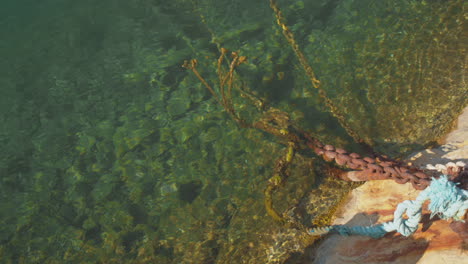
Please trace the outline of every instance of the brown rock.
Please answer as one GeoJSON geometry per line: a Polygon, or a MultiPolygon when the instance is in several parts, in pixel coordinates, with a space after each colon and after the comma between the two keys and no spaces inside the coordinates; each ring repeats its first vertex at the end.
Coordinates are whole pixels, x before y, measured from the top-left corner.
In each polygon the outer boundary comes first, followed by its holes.
{"type": "MultiPolygon", "coordinates": [[[[324,264],[371,263],[380,264],[384,263],[413,264],[417,263],[426,264],[457,264],[468,263],[468,219],[465,213],[466,223],[442,220],[437,218],[429,219],[430,212],[424,210],[422,220],[417,231],[411,237],[405,237],[397,233],[390,233],[379,239],[374,239],[362,236],[354,236],[346,237],[338,235],[329,235],[318,248],[310,252],[310,263],[324,264]]],[[[420,191],[415,190],[411,184],[399,184],[392,180],[383,180],[381,181],[369,181],[350,193],[347,203],[342,207],[342,211],[336,214],[334,224],[359,225],[364,226],[391,221],[397,205],[405,200],[415,200],[420,191]]],[[[411,159],[414,166],[423,167],[427,164],[444,164],[448,161],[468,161],[468,106],[459,118],[457,129],[449,134],[445,140],[445,144],[436,149],[426,150],[413,155],[411,159]]],[[[371,173],[371,168],[363,171],[353,172],[348,172],[345,178],[352,180],[356,180],[373,177],[364,173],[371,173]]],[[[399,174],[410,173],[407,168],[399,167],[399,174]]],[[[390,173],[395,177],[394,172],[385,168],[385,173],[390,173]]],[[[374,162],[370,159],[365,159],[369,164],[374,162]]]]}
{"type": "MultiPolygon", "coordinates": [[[[466,263],[468,252],[461,249],[466,246],[467,231],[465,223],[454,223],[436,218],[431,220],[429,218],[430,212],[425,209],[423,218],[417,231],[411,237],[405,237],[397,233],[391,233],[380,239],[375,239],[362,236],[355,236],[345,237],[337,235],[330,235],[317,250],[314,263],[380,263],[466,263]]],[[[393,213],[399,203],[405,200],[414,200],[419,193],[409,184],[398,184],[391,180],[384,180],[380,181],[371,181],[356,189],[350,194],[348,202],[342,207],[346,209],[338,214],[333,224],[344,224],[352,226],[360,225],[365,226],[393,220],[393,213]]]]}

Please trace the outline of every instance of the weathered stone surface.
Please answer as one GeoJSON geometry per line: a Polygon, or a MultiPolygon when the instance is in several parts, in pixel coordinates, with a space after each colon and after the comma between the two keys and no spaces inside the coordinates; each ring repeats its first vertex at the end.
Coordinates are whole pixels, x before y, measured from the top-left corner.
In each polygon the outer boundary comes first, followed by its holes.
{"type": "MultiPolygon", "coordinates": [[[[372,263],[419,263],[423,264],[456,263],[468,263],[468,223],[441,220],[436,217],[429,219],[430,212],[426,210],[423,214],[423,218],[417,231],[411,237],[405,237],[397,233],[391,233],[380,239],[375,239],[362,236],[355,236],[345,237],[337,235],[329,235],[313,254],[314,263],[320,264],[372,263]]],[[[381,181],[370,181],[350,193],[348,200],[337,214],[333,224],[355,226],[359,225],[366,226],[393,220],[393,214],[397,205],[405,200],[414,200],[420,191],[415,190],[410,184],[399,184],[391,180],[383,180],[381,181]]],[[[457,129],[448,135],[443,146],[436,149],[428,150],[412,155],[412,162],[420,167],[426,164],[445,164],[450,161],[463,161],[468,165],[468,107],[459,118],[457,129]]]]}
{"type": "Polygon", "coordinates": [[[451,161],[455,161],[464,160],[466,164],[468,164],[467,159],[468,161],[468,107],[466,107],[458,119],[456,129],[447,135],[447,137],[443,140],[443,144],[437,148],[429,149],[419,152],[412,154],[409,159],[414,165],[423,167],[427,164],[445,164],[451,161]]]}
{"type": "MultiPolygon", "coordinates": [[[[396,233],[391,233],[380,239],[374,239],[362,236],[345,237],[337,235],[331,235],[323,243],[317,251],[315,263],[465,263],[468,251],[463,252],[462,248],[466,242],[467,228],[466,224],[458,225],[455,232],[450,226],[450,222],[436,218],[429,220],[430,212],[424,211],[423,219],[419,226],[418,231],[408,238],[396,233]],[[456,260],[460,262],[451,262],[456,260]]],[[[343,224],[352,226],[361,225],[369,225],[393,220],[393,213],[397,205],[404,200],[414,200],[420,191],[414,190],[410,184],[400,185],[391,180],[382,181],[371,181],[353,191],[348,202],[344,205],[343,210],[338,214],[334,224],[343,224]]]]}

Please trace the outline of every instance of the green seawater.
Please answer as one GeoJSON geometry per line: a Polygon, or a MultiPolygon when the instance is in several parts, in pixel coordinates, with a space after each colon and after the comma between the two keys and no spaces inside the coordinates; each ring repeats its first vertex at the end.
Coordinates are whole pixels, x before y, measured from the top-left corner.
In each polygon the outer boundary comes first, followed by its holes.
{"type": "MultiPolygon", "coordinates": [[[[248,62],[238,68],[236,78],[242,86],[272,106],[291,115],[297,125],[323,142],[367,155],[369,150],[360,146],[339,123],[311,83],[278,25],[268,1],[236,0],[102,0],[98,1],[44,0],[3,0],[0,8],[0,263],[296,263],[313,258],[302,253],[312,243],[297,230],[277,224],[265,211],[263,193],[277,160],[285,153],[285,142],[257,129],[240,127],[223,109],[193,73],[181,67],[184,60],[197,59],[199,71],[216,90],[218,80],[216,70],[220,47],[247,57],[248,62]]],[[[282,0],[277,3],[298,44],[338,113],[359,138],[378,152],[397,158],[432,144],[450,129],[456,116],[468,103],[468,90],[466,82],[466,1],[408,0],[325,0],[303,1],[282,0]]],[[[325,222],[353,184],[326,177],[326,164],[308,150],[295,155],[286,184],[274,193],[274,207],[307,226],[325,222]]],[[[245,120],[254,121],[260,117],[249,101],[234,92],[234,105],[245,120]]]]}

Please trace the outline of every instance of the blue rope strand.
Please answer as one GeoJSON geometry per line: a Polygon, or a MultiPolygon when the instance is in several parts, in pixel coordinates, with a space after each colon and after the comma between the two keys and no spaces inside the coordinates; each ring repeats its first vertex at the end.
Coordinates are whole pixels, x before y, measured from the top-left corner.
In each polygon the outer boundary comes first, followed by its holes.
{"type": "Polygon", "coordinates": [[[422,216],[422,206],[426,200],[431,200],[428,208],[431,212],[431,219],[434,215],[438,215],[443,219],[453,219],[457,221],[463,221],[462,218],[468,208],[468,191],[458,188],[455,183],[448,180],[448,176],[443,175],[438,179],[433,178],[430,186],[420,193],[414,202],[408,200],[403,202],[398,205],[394,213],[394,220],[389,222],[373,226],[352,226],[337,225],[315,228],[308,232],[313,235],[323,235],[327,233],[338,233],[343,236],[356,235],[362,235],[374,238],[379,238],[390,232],[396,231],[407,237],[414,233],[417,229],[422,216]],[[407,220],[403,217],[406,212],[407,220]]]}

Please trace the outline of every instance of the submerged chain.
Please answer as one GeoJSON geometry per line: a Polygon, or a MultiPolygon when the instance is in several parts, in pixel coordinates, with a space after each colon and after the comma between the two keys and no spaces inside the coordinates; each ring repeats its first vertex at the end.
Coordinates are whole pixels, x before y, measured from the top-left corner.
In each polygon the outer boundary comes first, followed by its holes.
{"type": "Polygon", "coordinates": [[[345,150],[340,148],[336,148],[330,145],[324,145],[316,140],[309,140],[306,144],[318,155],[327,161],[333,161],[340,166],[354,170],[353,172],[348,172],[344,178],[345,180],[360,181],[391,179],[398,183],[402,184],[410,182],[416,190],[422,190],[430,185],[431,177],[420,169],[405,165],[401,162],[384,157],[373,158],[367,157],[362,157],[356,153],[349,153],[345,150]]]}
{"type": "Polygon", "coordinates": [[[328,97],[325,90],[320,87],[320,82],[317,78],[312,68],[308,62],[305,56],[302,52],[297,43],[291,30],[287,26],[284,21],[284,18],[281,11],[277,5],[275,0],[270,0],[270,6],[274,12],[276,17],[276,23],[281,27],[283,34],[293,50],[300,63],[310,80],[314,88],[318,89],[318,94],[324,101],[332,115],[336,118],[340,124],[347,132],[356,142],[363,143],[363,140],[359,136],[346,122],[344,117],[335,105],[328,97]]]}

